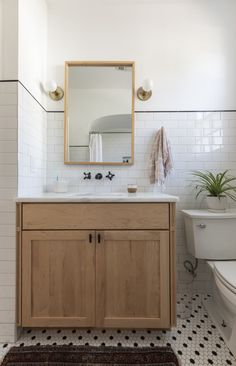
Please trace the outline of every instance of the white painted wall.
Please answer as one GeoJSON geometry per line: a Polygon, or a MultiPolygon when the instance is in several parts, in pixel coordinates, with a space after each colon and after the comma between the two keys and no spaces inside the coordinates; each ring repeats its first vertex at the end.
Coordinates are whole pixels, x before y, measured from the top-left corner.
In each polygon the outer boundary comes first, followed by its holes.
{"type": "MultiPolygon", "coordinates": [[[[146,76],[153,79],[155,84],[153,96],[151,100],[145,103],[136,101],[136,110],[184,110],[235,109],[236,105],[236,44],[235,40],[236,28],[235,16],[236,12],[236,0],[96,0],[48,0],[48,75],[62,85],[64,84],[64,60],[136,60],[136,88],[146,76]]],[[[63,109],[63,103],[49,102],[50,110],[63,109]]]]}
{"type": "Polygon", "coordinates": [[[0,0],[0,80],[16,80],[18,75],[18,35],[18,0],[0,0]]]}
{"type": "Polygon", "coordinates": [[[18,35],[19,39],[19,61],[18,78],[38,100],[41,104],[45,105],[45,101],[47,98],[43,89],[43,85],[46,79],[46,66],[47,44],[47,5],[45,0],[19,0],[19,31],[18,35]]]}
{"type": "Polygon", "coordinates": [[[46,79],[47,31],[47,7],[46,0],[0,0],[0,80],[20,80],[40,102],[45,105],[47,98],[42,86],[46,79]]]}

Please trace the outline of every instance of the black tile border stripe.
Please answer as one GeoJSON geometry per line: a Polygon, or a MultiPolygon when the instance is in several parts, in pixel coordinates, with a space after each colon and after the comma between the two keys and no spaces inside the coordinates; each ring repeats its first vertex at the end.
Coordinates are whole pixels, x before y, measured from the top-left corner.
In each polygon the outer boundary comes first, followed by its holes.
{"type": "MultiPolygon", "coordinates": [[[[188,113],[207,112],[211,113],[216,112],[236,112],[236,109],[231,109],[233,110],[226,109],[228,110],[135,110],[135,113],[139,114],[144,113],[188,113]]],[[[4,83],[17,82],[23,87],[38,104],[46,113],[64,113],[64,110],[56,111],[50,110],[46,110],[46,109],[36,98],[20,80],[16,80],[10,79],[12,80],[0,80],[0,83],[4,83]]]]}
{"type": "Polygon", "coordinates": [[[26,88],[24,84],[19,80],[18,81],[20,84],[29,94],[39,105],[45,112],[48,112],[44,107],[28,89],[29,88],[26,88]]]}
{"type": "Polygon", "coordinates": [[[236,112],[236,110],[234,109],[232,110],[145,110],[147,111],[143,110],[139,111],[140,110],[136,110],[135,113],[139,114],[140,113],[199,113],[197,112],[201,113],[206,112],[206,113],[221,112],[236,112]]]}
{"type": "Polygon", "coordinates": [[[5,83],[13,82],[17,82],[20,80],[11,80],[13,79],[9,80],[5,79],[7,80],[0,80],[0,82],[5,83]]]}

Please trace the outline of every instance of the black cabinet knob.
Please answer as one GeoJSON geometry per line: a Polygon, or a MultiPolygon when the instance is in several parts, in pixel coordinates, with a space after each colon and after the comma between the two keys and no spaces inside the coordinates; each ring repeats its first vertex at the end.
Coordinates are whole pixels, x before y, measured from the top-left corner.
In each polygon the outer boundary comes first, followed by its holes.
{"type": "Polygon", "coordinates": [[[95,175],[95,179],[100,180],[104,177],[103,176],[101,173],[98,173],[95,175]]]}

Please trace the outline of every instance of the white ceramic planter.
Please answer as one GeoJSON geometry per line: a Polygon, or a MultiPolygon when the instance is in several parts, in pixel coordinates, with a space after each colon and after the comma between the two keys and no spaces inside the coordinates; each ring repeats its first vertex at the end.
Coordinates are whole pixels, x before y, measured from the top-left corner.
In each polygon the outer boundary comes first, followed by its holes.
{"type": "Polygon", "coordinates": [[[227,197],[225,196],[216,197],[214,196],[208,196],[206,197],[208,210],[212,212],[219,212],[226,211],[227,207],[227,197]]]}

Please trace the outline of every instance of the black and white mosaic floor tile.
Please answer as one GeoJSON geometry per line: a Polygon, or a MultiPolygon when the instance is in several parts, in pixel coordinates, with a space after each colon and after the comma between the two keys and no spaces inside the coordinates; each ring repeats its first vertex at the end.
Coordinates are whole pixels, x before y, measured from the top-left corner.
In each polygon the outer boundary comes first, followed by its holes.
{"type": "MultiPolygon", "coordinates": [[[[236,366],[236,361],[228,349],[213,323],[210,319],[206,311],[201,302],[201,295],[195,295],[191,297],[184,295],[178,297],[179,307],[183,304],[189,308],[190,314],[189,318],[184,319],[178,318],[177,327],[169,331],[141,330],[130,330],[114,329],[116,330],[94,329],[25,329],[21,337],[16,344],[17,346],[30,345],[60,344],[106,346],[110,345],[120,347],[125,346],[134,347],[171,345],[174,350],[179,357],[183,366],[193,365],[202,366],[214,365],[217,366],[225,366],[229,365],[236,366]]],[[[0,345],[0,361],[5,354],[12,345],[0,345]]]]}

